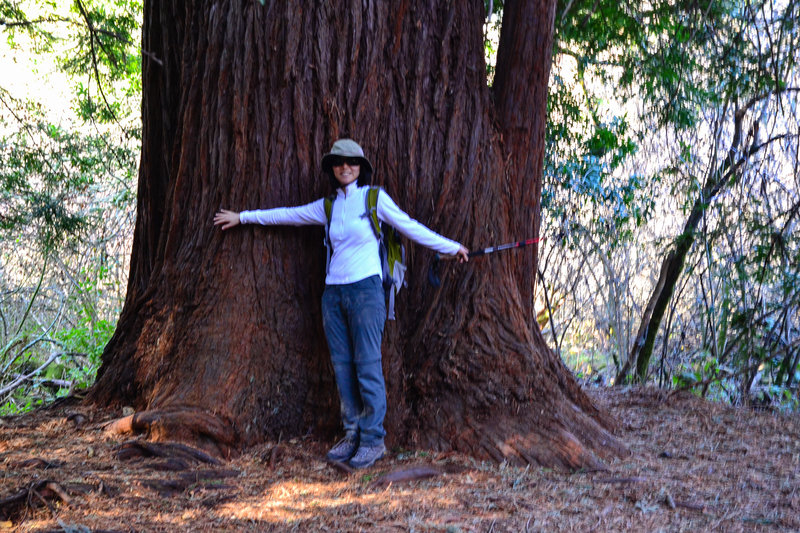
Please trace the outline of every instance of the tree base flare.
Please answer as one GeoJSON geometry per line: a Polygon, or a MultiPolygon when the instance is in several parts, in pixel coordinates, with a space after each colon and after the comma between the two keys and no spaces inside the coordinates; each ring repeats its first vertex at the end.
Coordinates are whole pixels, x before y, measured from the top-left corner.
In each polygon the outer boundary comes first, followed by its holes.
{"type": "Polygon", "coordinates": [[[441,434],[436,436],[429,429],[427,439],[417,438],[419,445],[443,451],[450,449],[481,459],[518,466],[535,465],[567,471],[602,471],[607,470],[604,460],[627,456],[631,453],[620,440],[592,418],[582,415],[570,422],[571,431],[559,426],[556,418],[544,417],[531,417],[527,419],[501,415],[489,421],[464,421],[457,436],[441,434]]]}
{"type": "Polygon", "coordinates": [[[232,455],[238,440],[237,435],[232,425],[221,417],[198,408],[185,407],[157,410],[149,410],[133,414],[113,421],[106,426],[105,431],[112,434],[145,434],[148,439],[159,442],[176,441],[187,443],[213,455],[228,458],[232,455]]]}

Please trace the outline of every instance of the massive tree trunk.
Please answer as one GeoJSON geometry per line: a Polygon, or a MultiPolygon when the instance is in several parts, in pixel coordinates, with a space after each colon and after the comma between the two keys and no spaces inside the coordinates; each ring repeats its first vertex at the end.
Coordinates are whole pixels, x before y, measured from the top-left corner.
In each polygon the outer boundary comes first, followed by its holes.
{"type": "MultiPolygon", "coordinates": [[[[321,156],[338,136],[351,136],[363,145],[376,170],[376,179],[407,212],[439,232],[474,247],[537,235],[554,1],[507,2],[493,95],[486,84],[482,36],[483,2],[321,2],[145,2],[143,147],[137,222],[128,296],[114,337],[107,347],[92,400],[109,404],[130,404],[143,411],[128,426],[149,429],[155,437],[183,437],[225,450],[271,438],[314,432],[328,438],[339,428],[338,403],[319,313],[324,274],[321,228],[240,227],[223,234],[210,223],[219,206],[237,210],[307,203],[329,192],[319,170],[321,156]]],[[[608,432],[609,422],[588,400],[558,356],[548,349],[537,327],[533,307],[536,251],[497,254],[462,265],[447,265],[439,290],[424,281],[432,252],[409,245],[409,287],[398,298],[398,321],[388,323],[383,348],[389,410],[387,416],[388,444],[468,452],[478,457],[572,468],[598,465],[601,457],[624,449],[608,432]]]]}

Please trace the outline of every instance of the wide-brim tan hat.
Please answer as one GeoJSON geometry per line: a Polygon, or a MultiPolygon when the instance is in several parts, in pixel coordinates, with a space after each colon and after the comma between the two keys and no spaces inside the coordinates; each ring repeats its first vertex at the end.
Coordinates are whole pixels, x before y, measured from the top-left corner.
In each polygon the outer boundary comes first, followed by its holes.
{"type": "Polygon", "coordinates": [[[360,145],[351,139],[338,139],[333,145],[330,151],[323,156],[321,165],[324,172],[332,172],[332,161],[338,157],[347,157],[358,158],[361,162],[361,166],[368,168],[370,173],[374,172],[372,166],[368,159],[364,156],[364,152],[360,145]]]}

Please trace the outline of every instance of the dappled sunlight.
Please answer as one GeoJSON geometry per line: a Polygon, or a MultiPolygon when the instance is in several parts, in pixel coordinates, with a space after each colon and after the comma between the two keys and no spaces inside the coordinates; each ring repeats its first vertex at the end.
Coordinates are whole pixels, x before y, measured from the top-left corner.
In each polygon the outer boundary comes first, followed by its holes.
{"type": "MultiPolygon", "coordinates": [[[[217,508],[217,513],[223,517],[240,520],[288,523],[313,519],[322,515],[331,516],[381,508],[389,514],[400,511],[412,502],[419,502],[419,489],[412,487],[381,487],[373,486],[367,481],[363,486],[354,488],[352,482],[345,481],[331,482],[305,482],[297,480],[277,482],[258,495],[222,505],[217,508]]],[[[424,507],[442,510],[458,505],[453,493],[444,485],[436,487],[426,487],[424,507]]]]}
{"type": "MultiPolygon", "coordinates": [[[[391,453],[372,468],[347,474],[323,461],[325,445],[308,440],[292,440],[281,444],[281,454],[272,454],[275,444],[255,447],[221,465],[194,464],[181,471],[161,470],[167,464],[160,458],[119,459],[119,442],[106,438],[102,432],[59,424],[70,410],[34,412],[23,418],[7,418],[0,434],[6,449],[0,459],[0,500],[31,488],[48,503],[42,503],[35,494],[3,509],[15,531],[106,530],[165,531],[410,531],[556,531],[747,530],[751,524],[772,525],[783,530],[799,530],[800,495],[796,490],[798,447],[793,437],[800,431],[798,418],[734,408],[701,400],[689,394],[671,396],[666,402],[664,391],[632,388],[596,391],[592,399],[624,423],[617,434],[633,452],[630,456],[607,461],[605,471],[568,473],[548,469],[481,462],[459,454],[424,452],[391,453]],[[384,475],[427,468],[441,473],[435,476],[383,485],[384,475]]],[[[520,434],[505,444],[516,448],[532,436],[520,434]]],[[[111,420],[115,413],[95,412],[94,421],[111,420]]]]}
{"type": "Polygon", "coordinates": [[[18,449],[29,449],[34,448],[32,439],[26,438],[8,438],[8,435],[3,435],[2,439],[0,439],[0,453],[5,453],[11,450],[18,449]]]}

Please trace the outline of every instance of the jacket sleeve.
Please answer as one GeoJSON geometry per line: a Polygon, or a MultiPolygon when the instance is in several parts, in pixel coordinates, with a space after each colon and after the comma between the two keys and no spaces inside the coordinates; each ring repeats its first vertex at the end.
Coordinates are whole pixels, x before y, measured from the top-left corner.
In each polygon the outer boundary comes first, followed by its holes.
{"type": "Polygon", "coordinates": [[[317,201],[297,207],[284,207],[262,210],[253,210],[240,212],[240,223],[245,224],[278,225],[292,225],[296,226],[307,225],[325,225],[326,219],[324,208],[324,198],[317,201]]]}
{"type": "Polygon", "coordinates": [[[381,190],[378,196],[377,211],[379,220],[386,222],[396,228],[402,235],[419,244],[443,254],[452,255],[457,253],[461,245],[457,242],[446,238],[431,230],[402,211],[385,191],[381,190]]]}

